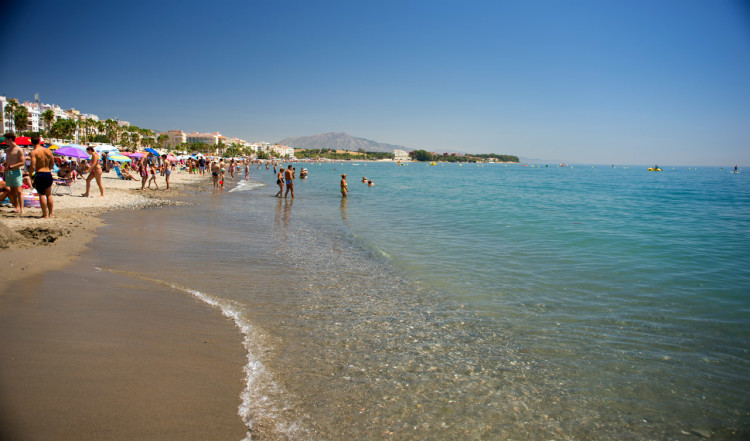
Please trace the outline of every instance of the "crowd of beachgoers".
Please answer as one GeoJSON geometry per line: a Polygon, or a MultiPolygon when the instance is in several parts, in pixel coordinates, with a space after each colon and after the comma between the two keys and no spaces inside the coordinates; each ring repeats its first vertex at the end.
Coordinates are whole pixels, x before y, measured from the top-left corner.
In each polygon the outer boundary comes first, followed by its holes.
{"type": "MultiPolygon", "coordinates": [[[[176,194],[174,187],[195,186],[205,189],[224,191],[226,180],[249,179],[250,168],[273,170],[279,190],[276,196],[294,198],[294,181],[298,178],[306,178],[308,171],[303,167],[298,174],[297,168],[290,164],[286,167],[277,160],[260,160],[253,158],[223,158],[199,154],[176,156],[169,152],[159,152],[153,149],[135,152],[122,152],[104,149],[99,146],[59,147],[45,143],[38,138],[16,138],[13,133],[6,133],[3,138],[0,153],[0,229],[16,231],[46,229],[54,236],[64,236],[59,227],[64,224],[80,229],[84,219],[112,209],[134,209],[174,203],[170,197],[176,194]]],[[[5,248],[12,242],[0,240],[0,248],[5,248]]],[[[37,234],[26,231],[27,235],[37,234]]]]}

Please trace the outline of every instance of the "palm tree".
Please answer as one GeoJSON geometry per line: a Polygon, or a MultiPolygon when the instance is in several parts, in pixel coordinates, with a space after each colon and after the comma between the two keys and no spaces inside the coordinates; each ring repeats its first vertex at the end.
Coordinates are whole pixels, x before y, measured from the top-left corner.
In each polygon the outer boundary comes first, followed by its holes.
{"type": "Polygon", "coordinates": [[[29,124],[29,113],[28,109],[24,106],[19,106],[15,113],[13,118],[16,129],[18,132],[27,131],[29,124]]]}
{"type": "Polygon", "coordinates": [[[15,115],[18,110],[20,106],[17,100],[11,98],[6,105],[4,111],[7,118],[11,124],[10,131],[15,131],[15,115]]]}
{"type": "Polygon", "coordinates": [[[91,137],[90,134],[91,129],[95,128],[96,124],[96,121],[92,118],[87,118],[85,121],[86,136],[88,142],[89,141],[91,137]]]}
{"type": "Polygon", "coordinates": [[[140,145],[140,135],[138,132],[134,131],[130,133],[130,139],[134,146],[137,147],[140,145]]]}
{"type": "Polygon", "coordinates": [[[167,147],[167,141],[169,140],[169,136],[165,134],[159,134],[156,141],[157,141],[157,144],[162,147],[167,147]]]}
{"type": "Polygon", "coordinates": [[[112,144],[114,145],[118,143],[117,132],[117,122],[111,119],[107,119],[104,123],[106,134],[112,144]]]}
{"type": "Polygon", "coordinates": [[[55,118],[54,112],[50,109],[48,109],[45,111],[40,115],[45,126],[47,134],[48,137],[51,130],[52,123],[54,122],[55,118]]]}
{"type": "Polygon", "coordinates": [[[95,125],[97,133],[97,135],[103,135],[105,131],[105,124],[103,121],[99,120],[100,121],[96,121],[95,125]]]}

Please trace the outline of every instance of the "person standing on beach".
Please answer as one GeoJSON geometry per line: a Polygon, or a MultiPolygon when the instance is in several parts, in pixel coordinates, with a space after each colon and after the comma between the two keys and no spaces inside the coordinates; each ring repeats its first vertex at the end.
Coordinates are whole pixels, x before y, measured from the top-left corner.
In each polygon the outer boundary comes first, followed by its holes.
{"type": "Polygon", "coordinates": [[[347,197],[348,193],[348,186],[346,182],[346,174],[342,174],[341,177],[340,185],[340,189],[342,196],[343,197],[347,197]]]}
{"type": "Polygon", "coordinates": [[[166,184],[166,189],[168,190],[170,189],[169,184],[170,174],[171,176],[172,170],[172,163],[173,162],[168,159],[167,160],[167,155],[162,155],[163,166],[164,168],[164,173],[166,184]]]}
{"type": "Polygon", "coordinates": [[[219,165],[215,162],[211,162],[211,172],[212,176],[213,186],[214,189],[218,189],[219,185],[219,174],[221,170],[219,165]]]}
{"type": "Polygon", "coordinates": [[[34,148],[30,154],[31,160],[31,169],[34,174],[34,188],[36,189],[40,199],[40,205],[42,212],[42,218],[53,218],[53,201],[51,195],[53,180],[51,170],[54,164],[54,158],[52,153],[49,149],[45,148],[40,145],[40,139],[38,135],[31,136],[31,141],[34,148]]]}
{"type": "Polygon", "coordinates": [[[96,179],[97,184],[100,190],[100,196],[103,197],[104,193],[103,187],[101,181],[102,169],[101,167],[98,153],[95,151],[93,147],[89,146],[86,150],[91,157],[91,162],[89,171],[89,175],[86,179],[86,192],[82,197],[88,197],[90,190],[90,183],[92,179],[96,179]]]}
{"type": "Polygon", "coordinates": [[[250,164],[248,160],[246,160],[244,161],[245,169],[245,179],[246,181],[249,180],[249,172],[250,164]]]}
{"type": "Polygon", "coordinates": [[[277,180],[276,182],[279,187],[279,191],[278,192],[275,196],[277,197],[281,197],[283,193],[284,187],[283,178],[284,180],[283,174],[280,170],[278,173],[277,171],[277,180]]]}
{"type": "Polygon", "coordinates": [[[139,162],[139,173],[141,177],[142,182],[142,186],[141,190],[145,191],[146,183],[148,180],[148,159],[152,154],[149,152],[142,156],[139,162]]]}
{"type": "Polygon", "coordinates": [[[156,173],[157,175],[156,167],[153,163],[149,163],[149,167],[150,177],[148,181],[148,187],[149,189],[152,181],[155,185],[157,191],[158,189],[158,184],[156,180],[156,173]]]}
{"type": "Polygon", "coordinates": [[[285,172],[284,170],[284,175],[286,187],[286,192],[284,196],[285,198],[289,193],[291,190],[291,197],[294,198],[293,177],[292,167],[293,166],[289,165],[285,172]]]}
{"type": "Polygon", "coordinates": [[[25,156],[23,151],[15,142],[16,137],[14,132],[9,132],[4,135],[6,144],[9,146],[6,151],[5,172],[5,180],[6,184],[10,189],[9,198],[14,208],[13,212],[23,214],[23,201],[22,197],[23,175],[23,168],[25,164],[25,156]]]}

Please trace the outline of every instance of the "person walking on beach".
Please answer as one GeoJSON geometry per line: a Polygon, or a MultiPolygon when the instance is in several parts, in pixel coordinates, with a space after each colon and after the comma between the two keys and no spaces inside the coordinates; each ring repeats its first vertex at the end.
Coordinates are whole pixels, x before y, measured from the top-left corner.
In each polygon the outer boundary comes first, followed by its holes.
{"type": "Polygon", "coordinates": [[[291,190],[291,197],[294,198],[293,177],[292,167],[293,166],[289,165],[285,172],[284,170],[284,175],[286,187],[286,192],[284,196],[285,198],[289,193],[291,190]]]}
{"type": "Polygon", "coordinates": [[[9,146],[6,151],[5,172],[5,181],[10,190],[9,197],[10,201],[14,208],[12,212],[16,213],[23,214],[23,201],[22,197],[23,175],[23,168],[25,164],[25,156],[23,151],[15,142],[16,137],[14,132],[9,132],[4,135],[6,144],[9,146]]]}
{"type": "Polygon", "coordinates": [[[156,190],[158,190],[158,184],[156,180],[156,173],[157,175],[156,167],[153,163],[149,163],[149,167],[150,177],[148,181],[148,187],[150,190],[150,186],[152,182],[156,185],[155,186],[156,190]]]}
{"type": "Polygon", "coordinates": [[[30,154],[31,160],[31,169],[34,174],[34,188],[36,189],[40,199],[40,205],[42,212],[42,218],[52,218],[53,206],[53,202],[51,194],[53,179],[51,170],[54,164],[54,158],[52,153],[49,149],[45,148],[40,145],[40,139],[38,135],[31,136],[31,141],[34,148],[30,154]]]}
{"type": "Polygon", "coordinates": [[[95,151],[93,147],[89,146],[86,150],[91,157],[91,162],[88,176],[86,179],[86,192],[82,197],[88,197],[90,190],[90,184],[92,179],[96,179],[96,182],[100,190],[100,196],[103,197],[104,193],[103,187],[101,181],[102,169],[101,167],[98,153],[95,151]]]}
{"type": "Polygon", "coordinates": [[[244,161],[245,169],[245,179],[246,181],[249,180],[249,172],[250,164],[248,160],[246,160],[244,161]]]}
{"type": "Polygon", "coordinates": [[[340,185],[340,189],[342,196],[343,197],[347,197],[348,193],[348,186],[346,180],[346,174],[342,174],[341,177],[340,185]]]}

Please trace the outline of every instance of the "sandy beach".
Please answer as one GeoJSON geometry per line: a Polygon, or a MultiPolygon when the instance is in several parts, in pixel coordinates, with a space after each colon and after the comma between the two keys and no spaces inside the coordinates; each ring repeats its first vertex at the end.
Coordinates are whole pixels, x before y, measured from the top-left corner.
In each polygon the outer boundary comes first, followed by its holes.
{"type": "Polygon", "coordinates": [[[119,276],[108,274],[105,283],[95,271],[78,281],[55,276],[70,265],[96,266],[87,260],[86,251],[98,228],[104,224],[99,215],[111,210],[131,210],[177,203],[172,199],[183,192],[200,191],[210,187],[210,178],[184,173],[172,173],[170,190],[165,192],[163,178],[159,180],[161,190],[140,190],[140,181],[120,181],[113,172],[103,176],[105,196],[100,198],[94,182],[90,198],[80,197],[85,190],[85,180],[73,184],[72,195],[54,195],[54,219],[40,219],[41,209],[27,207],[22,216],[0,207],[0,261],[4,269],[0,278],[0,427],[0,439],[68,439],[73,440],[134,439],[242,439],[248,432],[237,412],[243,387],[243,368],[246,361],[241,336],[232,322],[215,310],[187,295],[146,282],[121,281],[130,285],[113,293],[101,288],[119,276]]]}

